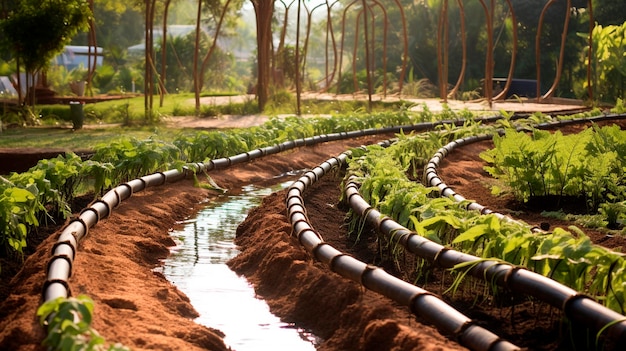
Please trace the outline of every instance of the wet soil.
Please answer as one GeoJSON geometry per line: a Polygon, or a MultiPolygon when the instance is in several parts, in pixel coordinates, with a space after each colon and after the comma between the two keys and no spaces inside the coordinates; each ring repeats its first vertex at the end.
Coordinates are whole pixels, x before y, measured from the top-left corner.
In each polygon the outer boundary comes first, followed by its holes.
{"type": "MultiPolygon", "coordinates": [[[[111,216],[97,224],[80,244],[70,282],[73,295],[87,294],[95,301],[94,328],[108,341],[121,343],[137,350],[225,350],[222,332],[195,324],[193,320],[197,315],[186,296],[153,269],[174,244],[168,233],[179,221],[194,215],[204,202],[216,195],[207,190],[195,187],[190,179],[162,187],[150,188],[134,195],[114,210],[111,216]]],[[[275,314],[312,332],[321,338],[318,350],[448,350],[463,349],[448,335],[443,335],[411,314],[408,310],[333,273],[310,257],[292,237],[282,191],[266,197],[261,206],[252,210],[237,231],[237,242],[242,252],[229,263],[231,268],[254,283],[258,295],[266,300],[275,314]]],[[[423,287],[434,292],[493,332],[521,346],[536,350],[572,349],[560,342],[567,337],[559,313],[542,304],[518,296],[506,295],[494,299],[484,294],[484,286],[470,280],[458,294],[444,294],[448,277],[445,272],[432,269],[428,280],[419,280],[423,287]]],[[[40,301],[47,263],[60,226],[40,231],[42,243],[33,246],[19,271],[3,260],[0,291],[0,350],[44,350],[40,345],[45,335],[35,316],[40,301]]],[[[403,277],[415,276],[415,259],[407,255],[402,264],[392,263],[379,250],[375,235],[364,235],[357,245],[349,235],[345,223],[346,209],[338,202],[341,174],[325,179],[304,195],[308,214],[313,225],[326,241],[366,262],[381,265],[393,274],[403,277]]],[[[268,185],[276,182],[275,175],[313,167],[350,147],[373,143],[391,135],[336,142],[286,152],[209,174],[219,185],[228,189],[236,189],[248,184],[268,185]]],[[[453,153],[443,162],[440,177],[460,194],[500,212],[513,214],[529,223],[541,223],[547,220],[508,197],[492,197],[488,189],[489,179],[477,154],[491,145],[488,141],[464,147],[453,153]]],[[[621,237],[589,232],[593,239],[611,248],[624,249],[624,242],[621,237]]],[[[572,223],[550,220],[550,226],[566,226],[572,223]]]]}

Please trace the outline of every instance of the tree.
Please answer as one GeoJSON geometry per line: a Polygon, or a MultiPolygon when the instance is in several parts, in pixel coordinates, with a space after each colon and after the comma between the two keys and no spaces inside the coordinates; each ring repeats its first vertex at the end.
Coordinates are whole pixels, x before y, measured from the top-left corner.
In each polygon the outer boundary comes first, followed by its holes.
{"type": "MultiPolygon", "coordinates": [[[[199,96],[203,86],[206,71],[207,71],[209,62],[217,48],[218,38],[220,35],[223,24],[230,7],[232,0],[226,0],[223,5],[218,1],[214,3],[210,3],[209,9],[216,24],[215,30],[211,46],[204,56],[200,69],[200,80],[198,81],[197,90],[195,91],[196,101],[196,112],[199,112],[199,96]]],[[[199,52],[200,48],[196,47],[196,52],[199,52]]],[[[197,35],[199,35],[198,31],[197,35]]]]}
{"type": "MultiPolygon", "coordinates": [[[[77,33],[88,29],[89,21],[91,14],[88,3],[83,0],[21,0],[17,5],[13,13],[0,23],[0,30],[3,34],[4,45],[9,49],[17,60],[23,64],[26,70],[32,77],[47,67],[52,58],[63,50],[65,45],[69,43],[72,37],[77,33]]],[[[34,99],[29,102],[34,103],[34,99]]]]}
{"type": "Polygon", "coordinates": [[[262,112],[269,98],[269,92],[270,74],[272,54],[272,32],[271,27],[274,9],[274,0],[251,0],[255,10],[257,31],[257,79],[256,94],[259,108],[262,112]]]}
{"type": "Polygon", "coordinates": [[[293,0],[288,4],[281,0],[278,1],[284,6],[284,14],[281,28],[280,33],[280,37],[278,46],[276,54],[274,58],[272,67],[272,71],[279,71],[283,73],[283,77],[279,78],[275,76],[274,79],[274,84],[279,87],[284,87],[284,79],[281,78],[284,77],[286,71],[285,66],[291,64],[285,59],[289,56],[286,52],[285,40],[289,21],[289,15],[291,6],[296,2],[293,0]]]}
{"type": "MultiPolygon", "coordinates": [[[[108,53],[125,51],[129,46],[133,45],[142,40],[144,33],[144,27],[142,17],[142,11],[139,6],[132,5],[137,2],[126,3],[119,0],[94,0],[94,5],[93,14],[95,25],[98,29],[96,33],[96,41],[99,46],[105,47],[108,53]]],[[[72,39],[72,44],[77,45],[88,45],[89,39],[86,34],[79,33],[72,39]]],[[[113,62],[114,66],[122,65],[124,62],[113,62]]]]}
{"type": "MultiPolygon", "coordinates": [[[[163,5],[162,26],[161,51],[161,61],[162,63],[160,73],[160,81],[163,82],[163,90],[166,90],[166,67],[167,45],[167,28],[169,11],[171,3],[171,0],[165,0],[163,5]]],[[[164,102],[164,93],[160,94],[159,106],[162,107],[164,102]]]]}

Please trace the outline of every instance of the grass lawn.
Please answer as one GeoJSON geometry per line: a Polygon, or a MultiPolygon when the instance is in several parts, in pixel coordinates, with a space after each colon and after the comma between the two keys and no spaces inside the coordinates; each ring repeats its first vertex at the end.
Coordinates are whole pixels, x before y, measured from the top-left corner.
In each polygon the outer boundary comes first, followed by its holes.
{"type": "Polygon", "coordinates": [[[178,135],[182,133],[193,133],[192,129],[180,129],[160,127],[127,127],[116,126],[108,127],[83,129],[76,131],[65,128],[48,128],[44,127],[30,128],[16,128],[3,131],[0,135],[0,148],[65,148],[74,150],[83,149],[92,149],[96,144],[106,143],[116,139],[132,137],[139,139],[146,139],[150,137],[154,137],[164,141],[171,141],[178,135]]]}
{"type": "MultiPolygon", "coordinates": [[[[96,145],[120,138],[128,138],[132,137],[143,140],[152,137],[165,141],[170,141],[180,134],[188,134],[193,133],[194,129],[185,129],[166,127],[158,122],[148,126],[143,116],[144,106],[144,96],[139,96],[84,105],[84,128],[76,131],[72,130],[70,107],[66,105],[37,105],[32,110],[33,114],[39,117],[40,126],[35,127],[11,128],[0,131],[0,148],[65,148],[75,150],[92,148],[96,145]],[[122,126],[131,124],[136,126],[122,126]]],[[[162,116],[172,116],[193,115],[195,111],[193,94],[173,94],[165,97],[163,107],[159,106],[158,96],[155,97],[153,110],[157,119],[162,116]]],[[[12,121],[10,116],[3,116],[2,120],[6,126],[12,121]]]]}
{"type": "MultiPolygon", "coordinates": [[[[127,138],[132,137],[142,140],[152,137],[165,141],[171,141],[181,134],[191,134],[196,130],[167,127],[157,121],[164,116],[195,116],[195,103],[193,93],[167,95],[160,107],[159,97],[155,95],[153,108],[154,118],[150,121],[144,118],[144,96],[138,96],[103,102],[85,104],[83,108],[85,128],[76,131],[72,130],[70,107],[66,105],[38,105],[31,109],[32,115],[39,119],[40,125],[35,127],[0,129],[0,148],[65,148],[75,150],[92,148],[96,145],[123,137],[127,138]]],[[[302,105],[303,114],[336,114],[366,111],[367,101],[345,101],[303,100],[302,105]]],[[[199,117],[211,117],[221,115],[252,115],[258,113],[257,103],[252,99],[240,99],[231,103],[227,97],[224,103],[219,104],[211,103],[201,105],[199,117]]],[[[295,112],[295,98],[292,94],[284,93],[270,101],[264,113],[268,115],[291,114],[295,112]]],[[[396,110],[403,108],[403,103],[376,102],[373,107],[373,111],[396,110]]],[[[5,126],[12,123],[20,124],[21,117],[5,113],[0,115],[5,126]]],[[[205,95],[212,98],[219,95],[205,95]]]]}

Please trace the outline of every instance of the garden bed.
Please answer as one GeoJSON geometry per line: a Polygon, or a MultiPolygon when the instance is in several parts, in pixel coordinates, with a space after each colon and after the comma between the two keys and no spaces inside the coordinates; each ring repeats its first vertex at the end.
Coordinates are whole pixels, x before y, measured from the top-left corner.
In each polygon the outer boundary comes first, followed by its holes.
{"type": "MultiPolygon", "coordinates": [[[[221,332],[192,323],[196,313],[186,297],[160,275],[152,271],[173,243],[167,232],[178,221],[192,215],[204,199],[214,196],[209,191],[193,187],[191,180],[139,192],[114,210],[112,216],[97,224],[81,244],[70,283],[73,295],[87,294],[95,301],[94,326],[109,342],[120,342],[135,350],[224,349],[221,332]]],[[[261,206],[253,210],[237,232],[242,253],[230,262],[231,267],[254,283],[258,294],[267,300],[274,313],[311,331],[324,340],[318,348],[322,350],[373,349],[463,349],[453,341],[415,319],[406,308],[397,306],[389,300],[347,281],[311,259],[290,235],[290,227],[285,211],[285,192],[279,192],[267,197],[261,206]]],[[[40,344],[45,334],[36,319],[35,312],[40,302],[45,270],[56,235],[52,234],[42,242],[27,259],[21,270],[11,279],[11,272],[3,263],[2,278],[3,293],[0,308],[0,349],[23,350],[43,349],[40,344]]],[[[561,319],[557,312],[544,305],[513,297],[507,301],[476,301],[474,296],[462,295],[449,302],[488,329],[516,344],[538,350],[554,350],[559,348],[561,319]]],[[[488,141],[459,149],[441,164],[440,177],[458,193],[501,213],[509,213],[531,224],[538,224],[547,220],[509,197],[492,197],[487,187],[490,181],[477,154],[491,145],[488,141]]],[[[211,173],[212,178],[223,188],[234,189],[249,184],[267,185],[273,182],[272,177],[288,171],[311,168],[350,147],[381,140],[383,136],[364,139],[327,143],[309,148],[303,148],[211,173]]],[[[328,243],[369,263],[381,264],[394,274],[403,275],[402,268],[380,260],[373,236],[357,245],[348,237],[343,220],[346,212],[338,203],[340,177],[323,181],[305,196],[310,221],[328,243]]],[[[621,236],[608,236],[602,232],[587,231],[594,241],[608,247],[624,251],[624,242],[621,236]]],[[[424,288],[441,294],[443,285],[433,278],[424,288]]],[[[572,224],[549,219],[551,227],[572,224]]]]}

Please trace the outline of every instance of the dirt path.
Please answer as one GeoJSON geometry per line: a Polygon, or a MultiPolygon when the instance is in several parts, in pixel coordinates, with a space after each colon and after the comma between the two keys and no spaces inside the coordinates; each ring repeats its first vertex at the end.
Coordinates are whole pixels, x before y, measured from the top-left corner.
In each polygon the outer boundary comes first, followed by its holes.
{"type": "MultiPolygon", "coordinates": [[[[505,100],[493,102],[491,107],[484,100],[466,101],[450,100],[446,103],[448,107],[456,111],[466,109],[472,111],[492,111],[497,112],[501,111],[516,112],[536,112],[551,113],[581,110],[585,108],[581,101],[555,98],[539,104],[534,100],[525,98],[517,100],[505,100]]],[[[171,117],[166,119],[166,123],[180,127],[208,129],[225,128],[241,128],[260,125],[271,117],[264,115],[249,115],[243,116],[225,115],[212,118],[180,117],[171,117]]],[[[385,97],[377,94],[372,97],[373,101],[385,101],[389,102],[402,101],[413,104],[412,111],[421,112],[425,107],[432,112],[440,112],[445,108],[440,99],[430,98],[414,98],[405,96],[389,95],[385,97]]],[[[203,97],[199,100],[202,105],[223,105],[233,103],[241,103],[254,100],[254,95],[240,95],[236,96],[217,96],[203,97]]],[[[302,99],[330,100],[360,100],[367,101],[367,95],[359,94],[338,95],[334,94],[302,93],[302,99]]],[[[277,117],[293,116],[293,114],[287,114],[277,117]]],[[[304,118],[310,115],[303,115],[304,118]]]]}

